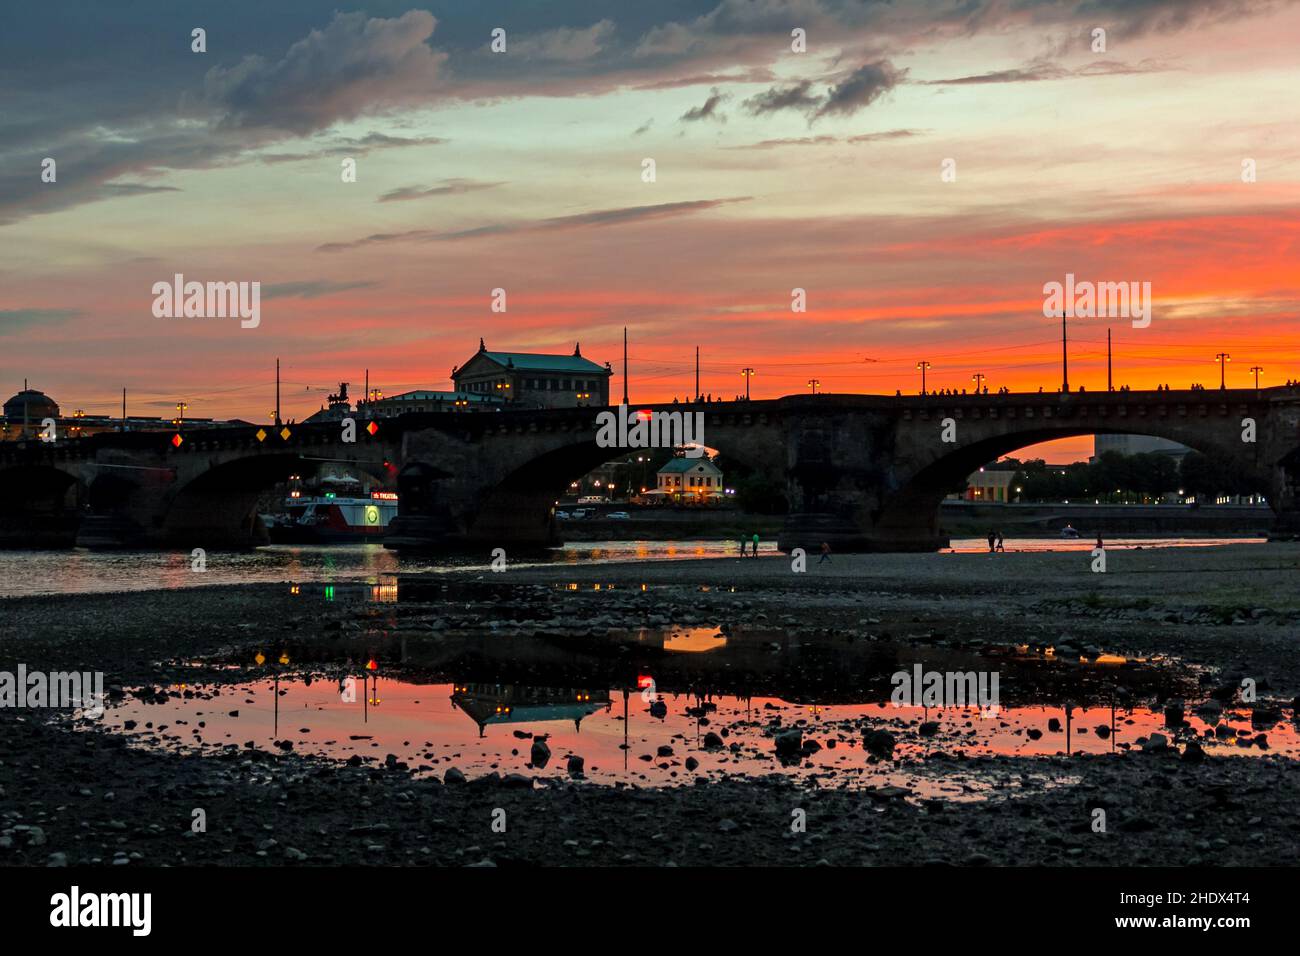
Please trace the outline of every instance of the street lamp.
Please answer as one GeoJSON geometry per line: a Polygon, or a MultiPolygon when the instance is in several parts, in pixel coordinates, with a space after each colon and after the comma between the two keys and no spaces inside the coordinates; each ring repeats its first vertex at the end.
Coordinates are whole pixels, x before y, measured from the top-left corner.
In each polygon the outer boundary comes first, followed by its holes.
{"type": "Polygon", "coordinates": [[[922,387],[921,394],[923,395],[927,394],[926,387],[926,370],[932,367],[930,362],[922,360],[916,363],[916,368],[922,372],[922,387]]]}
{"type": "Polygon", "coordinates": [[[986,377],[983,373],[976,373],[972,376],[972,380],[976,382],[976,386],[975,390],[976,394],[979,394],[981,390],[981,386],[986,377]]]}
{"type": "Polygon", "coordinates": [[[1231,360],[1229,354],[1224,352],[1216,353],[1216,361],[1220,364],[1221,376],[1221,383],[1220,387],[1223,391],[1226,387],[1225,381],[1226,363],[1231,360]]]}
{"type": "Polygon", "coordinates": [[[1250,370],[1255,376],[1255,388],[1259,390],[1259,375],[1264,370],[1263,367],[1257,365],[1252,367],[1250,370]]]}
{"type": "Polygon", "coordinates": [[[746,401],[750,401],[750,380],[757,371],[751,367],[747,367],[741,370],[741,374],[746,377],[746,401]]]}
{"type": "Polygon", "coordinates": [[[178,429],[183,425],[184,414],[188,407],[188,405],[182,401],[178,401],[176,404],[177,412],[177,417],[174,423],[178,429]]]}
{"type": "Polygon", "coordinates": [[[814,395],[817,394],[817,390],[820,384],[821,384],[819,380],[815,379],[810,379],[807,384],[811,388],[814,395]]]}

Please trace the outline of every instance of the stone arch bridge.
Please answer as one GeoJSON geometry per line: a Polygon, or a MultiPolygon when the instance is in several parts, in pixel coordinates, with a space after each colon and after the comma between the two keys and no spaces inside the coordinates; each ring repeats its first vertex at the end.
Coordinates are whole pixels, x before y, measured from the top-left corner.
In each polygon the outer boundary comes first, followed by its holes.
{"type": "MultiPolygon", "coordinates": [[[[258,543],[257,497],[275,482],[330,462],[361,468],[400,490],[399,512],[385,540],[390,547],[427,549],[542,546],[557,543],[553,504],[573,480],[631,449],[597,447],[596,408],[571,409],[411,414],[379,422],[374,436],[358,427],[356,443],[343,443],[340,423],[294,425],[287,439],[275,432],[258,441],[256,427],[187,431],[179,448],[168,433],[105,434],[48,444],[35,441],[0,443],[0,545],[245,547],[258,543]]],[[[657,411],[703,411],[705,444],[784,485],[790,508],[780,546],[815,548],[827,540],[837,551],[926,550],[940,547],[939,506],[945,494],[980,465],[1028,445],[1063,437],[1100,433],[1148,434],[1228,456],[1266,483],[1280,529],[1300,531],[1300,393],[1282,387],[1256,390],[1066,393],[941,396],[815,395],[763,401],[639,406],[657,411]],[[1243,441],[1244,419],[1254,420],[1255,442],[1243,441]]]]}

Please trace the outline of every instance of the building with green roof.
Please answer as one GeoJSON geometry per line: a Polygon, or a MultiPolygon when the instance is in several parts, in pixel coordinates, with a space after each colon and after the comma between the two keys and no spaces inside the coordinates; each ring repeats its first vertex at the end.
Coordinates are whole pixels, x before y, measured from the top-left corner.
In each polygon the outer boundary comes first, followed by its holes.
{"type": "Polygon", "coordinates": [[[572,355],[489,351],[481,338],[478,352],[464,364],[452,370],[451,376],[457,392],[497,397],[510,404],[541,408],[555,408],[588,406],[603,407],[609,405],[609,382],[613,372],[608,362],[602,366],[582,356],[577,343],[572,355]]]}
{"type": "Polygon", "coordinates": [[[723,471],[708,457],[696,458],[674,457],[658,469],[656,490],[673,500],[704,504],[724,498],[723,471]]]}

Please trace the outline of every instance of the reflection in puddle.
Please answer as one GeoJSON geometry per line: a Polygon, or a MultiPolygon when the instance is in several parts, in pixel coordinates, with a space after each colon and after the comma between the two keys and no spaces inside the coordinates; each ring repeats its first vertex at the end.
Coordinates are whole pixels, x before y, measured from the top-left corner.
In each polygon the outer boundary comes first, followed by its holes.
{"type": "Polygon", "coordinates": [[[540,779],[568,778],[578,756],[585,779],[606,785],[666,786],[727,777],[778,774],[807,786],[902,787],[895,795],[967,800],[1071,782],[1068,761],[1035,766],[976,759],[1114,753],[1158,743],[1157,733],[1181,748],[1195,738],[1209,755],[1300,755],[1296,726],[1277,713],[1252,725],[1250,710],[1184,708],[1205,697],[1198,674],[1169,660],[1135,660],[1102,653],[1064,659],[1047,649],[921,647],[882,640],[708,627],[610,631],[600,639],[556,636],[337,636],[259,651],[252,659],[221,661],[236,682],[205,687],[168,686],[165,694],[134,695],[105,714],[105,725],[142,745],[169,750],[294,752],[364,763],[405,765],[418,775],[442,774],[453,766],[469,775],[524,773],[540,779]],[[1001,710],[992,716],[974,707],[894,707],[890,675],[919,666],[937,670],[996,670],[1002,680],[1001,710]]]}

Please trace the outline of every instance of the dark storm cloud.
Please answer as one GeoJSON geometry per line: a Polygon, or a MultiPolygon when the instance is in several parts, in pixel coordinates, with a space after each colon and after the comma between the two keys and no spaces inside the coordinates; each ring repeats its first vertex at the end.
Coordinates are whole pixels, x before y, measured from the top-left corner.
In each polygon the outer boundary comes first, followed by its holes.
{"type": "Polygon", "coordinates": [[[806,80],[792,86],[775,87],[750,97],[743,103],[747,111],[756,116],[788,110],[803,112],[812,120],[829,115],[851,115],[870,105],[900,82],[906,74],[906,70],[896,70],[888,60],[880,60],[860,66],[839,82],[830,86],[824,94],[814,92],[812,81],[806,80]]]}
{"type": "Polygon", "coordinates": [[[716,87],[710,91],[710,95],[703,104],[689,110],[679,118],[683,121],[691,122],[707,119],[716,119],[725,123],[725,116],[718,112],[718,107],[729,98],[726,94],[721,94],[716,87]]]}
{"type": "Polygon", "coordinates": [[[487,225],[470,229],[445,232],[426,230],[415,230],[399,233],[377,234],[349,242],[323,244],[316,249],[321,252],[335,252],[372,245],[393,243],[462,241],[481,237],[611,226],[668,218],[705,211],[729,204],[749,201],[753,197],[732,197],[718,199],[689,201],[630,207],[624,207],[526,222],[487,225]]]}
{"type": "Polygon", "coordinates": [[[927,85],[968,85],[1034,82],[1084,77],[1140,74],[1165,71],[1172,68],[1154,60],[1145,60],[1134,66],[1115,61],[1099,61],[1074,70],[1067,69],[1055,63],[1044,61],[1036,61],[1021,68],[1004,70],[945,79],[927,81],[927,85]]]}
{"type": "Polygon", "coordinates": [[[382,202],[405,201],[449,195],[457,195],[481,190],[490,189],[505,185],[503,182],[479,182],[466,179],[449,179],[436,186],[425,187],[413,186],[396,189],[382,195],[377,201],[382,202]]]}
{"type": "MultiPolygon", "coordinates": [[[[939,38],[1031,28],[1083,37],[1095,25],[1123,35],[1193,29],[1275,8],[1274,0],[913,0],[907,3],[864,3],[859,0],[678,0],[670,4],[622,4],[567,0],[535,4],[468,4],[458,0],[365,0],[363,12],[337,12],[336,0],[229,0],[195,9],[171,0],[139,0],[130,4],[62,0],[56,17],[42,4],[10,4],[0,36],[0,85],[6,99],[0,119],[0,223],[139,191],[138,182],[171,172],[259,160],[255,152],[364,116],[381,117],[399,109],[511,97],[597,95],[618,89],[765,82],[773,87],[745,102],[757,116],[792,108],[815,116],[850,115],[879,97],[890,84],[864,66],[845,78],[776,85],[771,67],[790,64],[790,30],[806,28],[811,49],[879,63],[939,38]],[[514,55],[489,53],[490,32],[505,21],[514,55]],[[60,182],[42,185],[35,170],[46,155],[59,159],[60,182]],[[191,52],[190,30],[200,23],[207,31],[207,53],[191,52]]],[[[954,77],[952,82],[993,83],[1049,78],[1042,67],[996,72],[954,77]]],[[[287,155],[313,156],[306,144],[289,145],[287,155]]]]}
{"type": "Polygon", "coordinates": [[[906,74],[907,70],[898,70],[886,59],[860,66],[845,80],[831,88],[825,101],[817,111],[817,116],[834,115],[851,115],[876,101],[880,96],[894,88],[906,74]]]}
{"type": "Polygon", "coordinates": [[[448,55],[434,51],[426,42],[432,37],[437,21],[428,11],[412,10],[393,20],[372,19],[361,13],[338,13],[326,27],[293,44],[281,59],[273,61],[257,55],[249,56],[232,68],[214,67],[204,78],[204,99],[221,114],[223,127],[252,128],[264,127],[297,134],[309,133],[376,110],[427,102],[440,87],[441,69],[448,55]]]}
{"type": "Polygon", "coordinates": [[[744,106],[752,115],[762,115],[789,109],[803,111],[816,110],[821,104],[821,98],[811,92],[812,88],[812,81],[804,81],[795,85],[782,88],[773,88],[751,97],[745,101],[744,106]]]}
{"type": "Polygon", "coordinates": [[[846,137],[827,134],[814,136],[772,139],[747,144],[719,147],[728,150],[763,150],[780,148],[790,146],[820,146],[842,144],[863,144],[908,138],[921,134],[920,130],[899,129],[855,135],[846,137]]]}

